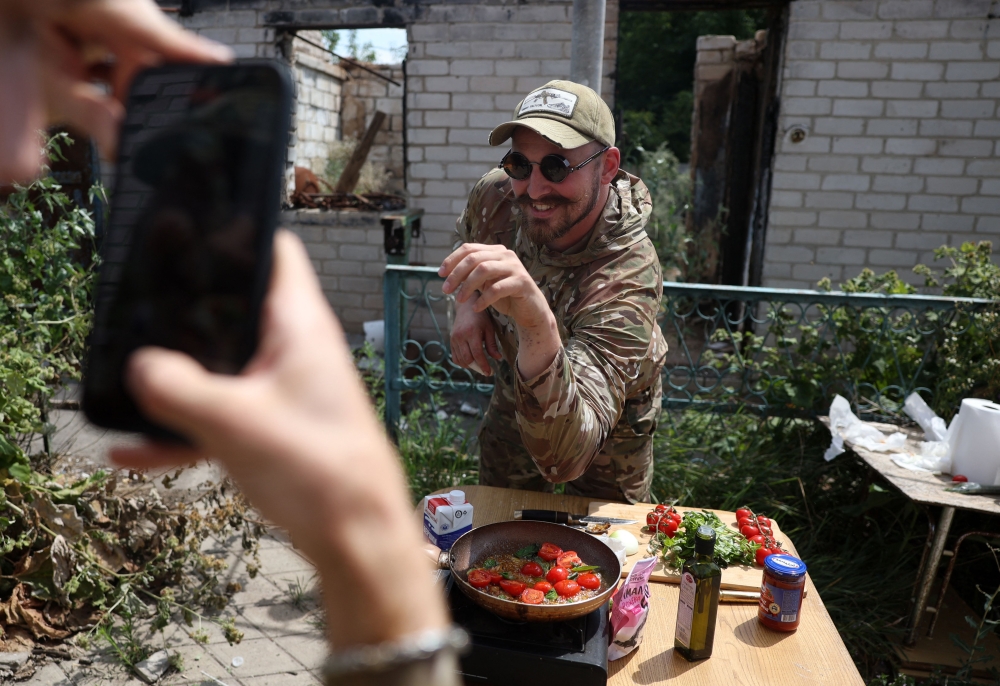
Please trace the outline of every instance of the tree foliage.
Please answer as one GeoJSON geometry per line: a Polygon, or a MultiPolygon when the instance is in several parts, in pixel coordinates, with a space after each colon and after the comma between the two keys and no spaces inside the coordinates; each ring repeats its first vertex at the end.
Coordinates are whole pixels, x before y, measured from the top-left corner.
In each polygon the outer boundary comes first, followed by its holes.
{"type": "Polygon", "coordinates": [[[681,162],[687,162],[690,155],[690,134],[693,105],[693,82],[697,37],[704,35],[733,35],[739,40],[752,38],[756,30],[765,28],[765,12],[761,10],[732,10],[727,11],[675,12],[621,12],[619,22],[619,43],[617,69],[617,105],[622,114],[622,140],[619,144],[627,165],[638,161],[634,153],[635,149],[655,150],[665,143],[681,162]]]}

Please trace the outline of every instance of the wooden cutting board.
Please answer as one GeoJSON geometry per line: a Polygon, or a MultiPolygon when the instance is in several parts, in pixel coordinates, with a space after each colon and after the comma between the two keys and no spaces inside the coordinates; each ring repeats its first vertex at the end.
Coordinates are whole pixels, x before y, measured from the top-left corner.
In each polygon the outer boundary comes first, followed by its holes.
{"type": "MultiPolygon", "coordinates": [[[[594,501],[589,504],[589,514],[616,518],[638,520],[634,525],[612,525],[610,531],[625,529],[631,532],[639,541],[639,553],[628,557],[621,576],[626,578],[638,560],[648,556],[647,547],[652,535],[645,530],[646,514],[652,510],[653,506],[648,504],[634,505],[619,503],[594,501]]],[[[722,570],[722,580],[721,589],[759,591],[762,583],[762,568],[755,566],[731,566],[722,570]]],[[[680,579],[677,571],[667,568],[661,560],[657,563],[650,577],[652,581],[671,583],[679,583],[680,579]]],[[[782,534],[778,522],[772,520],[773,536],[789,554],[798,555],[790,540],[782,534]]],[[[723,521],[735,529],[736,517],[734,512],[711,510],[723,521]]],[[[688,510],[700,511],[700,508],[676,507],[681,514],[688,510]]]]}

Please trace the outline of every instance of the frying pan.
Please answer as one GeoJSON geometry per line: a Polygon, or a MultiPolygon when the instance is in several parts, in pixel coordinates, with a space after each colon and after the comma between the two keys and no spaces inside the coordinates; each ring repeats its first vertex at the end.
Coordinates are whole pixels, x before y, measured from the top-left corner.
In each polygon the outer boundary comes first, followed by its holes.
{"type": "Polygon", "coordinates": [[[614,592],[621,574],[621,566],[615,553],[601,541],[581,531],[557,524],[532,521],[510,521],[491,524],[476,528],[465,534],[456,541],[447,555],[448,566],[455,584],[474,603],[504,618],[532,622],[552,622],[569,620],[589,613],[606,603],[614,592]],[[550,542],[567,551],[576,551],[585,564],[599,565],[601,577],[609,587],[588,601],[553,605],[533,605],[492,596],[473,587],[467,580],[467,572],[474,564],[487,558],[513,552],[530,544],[540,544],[550,542]]]}

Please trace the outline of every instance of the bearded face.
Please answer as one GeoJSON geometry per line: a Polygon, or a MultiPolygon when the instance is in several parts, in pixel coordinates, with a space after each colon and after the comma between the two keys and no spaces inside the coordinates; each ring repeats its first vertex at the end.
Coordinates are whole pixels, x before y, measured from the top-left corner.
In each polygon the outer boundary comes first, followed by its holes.
{"type": "MultiPolygon", "coordinates": [[[[545,178],[537,164],[533,164],[531,174],[526,180],[511,180],[517,204],[525,219],[528,238],[535,244],[548,245],[567,235],[576,226],[593,212],[601,198],[602,157],[569,174],[562,182],[555,183],[545,178]]],[[[532,162],[540,162],[546,155],[555,154],[566,158],[572,167],[578,165],[603,148],[600,143],[593,142],[575,149],[566,150],[558,147],[533,131],[519,127],[512,137],[512,150],[520,153],[532,162]]]]}
{"type": "MultiPolygon", "coordinates": [[[[529,239],[537,245],[546,245],[565,236],[571,229],[592,212],[599,199],[600,193],[600,184],[599,167],[592,169],[585,168],[575,173],[584,176],[589,176],[589,184],[583,188],[578,197],[568,197],[555,193],[550,193],[538,198],[533,198],[526,194],[517,198],[517,202],[527,220],[527,231],[529,239]]],[[[561,186],[567,183],[568,179],[557,185],[561,186]]]]}

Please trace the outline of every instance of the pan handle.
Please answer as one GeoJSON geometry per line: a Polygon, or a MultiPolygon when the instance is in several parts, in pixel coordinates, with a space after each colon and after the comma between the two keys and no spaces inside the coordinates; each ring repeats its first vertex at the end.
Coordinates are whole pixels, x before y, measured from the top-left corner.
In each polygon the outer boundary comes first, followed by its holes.
{"type": "Polygon", "coordinates": [[[568,524],[571,516],[569,513],[550,510],[526,510],[515,511],[514,516],[514,520],[524,520],[548,522],[559,524],[568,524]]]}

